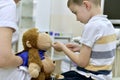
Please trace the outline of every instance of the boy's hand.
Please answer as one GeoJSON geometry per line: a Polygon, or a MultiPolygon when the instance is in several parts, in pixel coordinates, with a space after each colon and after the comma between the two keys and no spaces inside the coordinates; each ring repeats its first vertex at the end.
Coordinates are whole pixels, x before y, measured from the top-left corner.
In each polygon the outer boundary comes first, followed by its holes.
{"type": "Polygon", "coordinates": [[[74,52],[80,52],[80,45],[78,44],[73,43],[69,43],[65,45],[67,46],[66,47],[73,51],[74,52]]]}
{"type": "Polygon", "coordinates": [[[63,51],[63,47],[66,46],[62,43],[60,42],[56,42],[51,46],[53,46],[55,50],[59,51],[63,51]]]}

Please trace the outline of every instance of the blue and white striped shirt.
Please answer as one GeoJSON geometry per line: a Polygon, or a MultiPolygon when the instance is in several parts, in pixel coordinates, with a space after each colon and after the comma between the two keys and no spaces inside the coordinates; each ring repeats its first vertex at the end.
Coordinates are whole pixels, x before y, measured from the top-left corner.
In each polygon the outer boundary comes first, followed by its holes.
{"type": "MultiPolygon", "coordinates": [[[[91,47],[92,49],[89,65],[83,69],[96,72],[101,71],[111,71],[112,69],[112,65],[115,57],[116,43],[116,36],[114,28],[111,22],[107,19],[105,15],[98,15],[93,17],[89,20],[89,21],[85,26],[83,32],[80,42],[85,45],[91,47]]],[[[77,71],[81,74],[87,76],[90,76],[95,79],[98,80],[111,80],[112,76],[113,75],[109,74],[105,76],[103,72],[103,74],[98,74],[100,75],[93,74],[90,72],[89,71],[89,75],[88,74],[88,72],[84,71],[77,71]]]]}

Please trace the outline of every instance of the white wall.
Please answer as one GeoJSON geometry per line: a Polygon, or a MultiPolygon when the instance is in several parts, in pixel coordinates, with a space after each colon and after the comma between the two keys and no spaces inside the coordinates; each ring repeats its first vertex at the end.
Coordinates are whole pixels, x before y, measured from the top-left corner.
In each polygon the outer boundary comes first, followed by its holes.
{"type": "Polygon", "coordinates": [[[77,36],[81,35],[82,28],[83,24],[79,23],[81,22],[76,21],[76,19],[75,15],[71,13],[67,6],[67,0],[51,0],[51,10],[50,25],[50,30],[53,31],[64,32],[68,33],[72,33],[74,35],[72,36],[77,36]]]}
{"type": "Polygon", "coordinates": [[[76,21],[76,19],[75,15],[71,13],[67,6],[67,0],[35,0],[36,2],[34,8],[35,6],[35,11],[34,15],[35,25],[37,27],[42,31],[49,31],[60,32],[73,34],[73,36],[77,36],[81,35],[82,28],[83,24],[79,23],[81,22],[76,21]]]}
{"type": "Polygon", "coordinates": [[[82,23],[76,21],[76,19],[75,15],[71,13],[67,6],[67,0],[34,0],[36,1],[34,6],[35,8],[34,12],[35,10],[35,12],[33,16],[34,16],[35,24],[35,26],[39,28],[42,31],[52,31],[57,32],[70,33],[76,36],[80,35],[81,33],[83,24],[80,24],[82,23]]]}

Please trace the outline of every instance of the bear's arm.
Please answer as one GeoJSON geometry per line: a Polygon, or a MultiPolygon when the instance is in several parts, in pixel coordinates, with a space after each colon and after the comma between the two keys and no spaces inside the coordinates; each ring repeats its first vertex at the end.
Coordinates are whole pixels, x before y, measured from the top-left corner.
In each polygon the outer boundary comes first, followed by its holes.
{"type": "Polygon", "coordinates": [[[37,64],[41,67],[42,67],[42,62],[40,57],[38,53],[38,50],[36,49],[30,49],[29,52],[28,59],[29,57],[28,62],[28,64],[32,63],[36,63],[37,64]]]}

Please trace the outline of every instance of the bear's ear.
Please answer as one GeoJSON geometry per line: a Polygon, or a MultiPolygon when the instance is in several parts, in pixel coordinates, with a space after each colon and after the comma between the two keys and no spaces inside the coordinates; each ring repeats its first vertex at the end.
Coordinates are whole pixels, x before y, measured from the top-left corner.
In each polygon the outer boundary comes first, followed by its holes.
{"type": "Polygon", "coordinates": [[[30,43],[30,41],[26,41],[26,46],[29,48],[33,47],[32,46],[30,43]]]}

